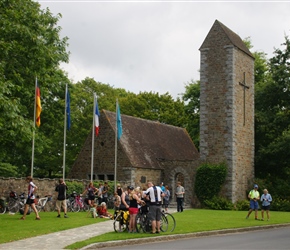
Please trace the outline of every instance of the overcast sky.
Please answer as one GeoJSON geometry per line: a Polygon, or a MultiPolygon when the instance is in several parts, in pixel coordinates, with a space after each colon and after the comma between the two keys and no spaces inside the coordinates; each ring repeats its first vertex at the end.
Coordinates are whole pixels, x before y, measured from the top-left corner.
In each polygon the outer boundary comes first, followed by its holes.
{"type": "Polygon", "coordinates": [[[236,33],[242,38],[250,37],[254,47],[252,51],[262,51],[268,54],[268,58],[272,57],[274,48],[281,48],[281,44],[285,41],[284,36],[290,34],[290,1],[163,1],[64,1],[60,0],[50,1],[39,0],[42,8],[48,7],[54,15],[61,12],[62,18],[58,24],[62,27],[61,36],[67,36],[69,40],[70,62],[66,65],[62,65],[63,69],[68,72],[69,78],[75,82],[82,80],[86,77],[90,77],[100,82],[136,93],[147,91],[159,92],[160,95],[169,92],[174,98],[185,91],[184,85],[192,79],[199,80],[200,55],[199,48],[216,19],[236,33]]]}

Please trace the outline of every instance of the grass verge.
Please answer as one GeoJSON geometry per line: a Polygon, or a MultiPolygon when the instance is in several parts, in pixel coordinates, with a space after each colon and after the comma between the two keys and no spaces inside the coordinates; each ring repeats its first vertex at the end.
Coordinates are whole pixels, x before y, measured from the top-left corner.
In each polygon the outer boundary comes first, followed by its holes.
{"type": "MultiPolygon", "coordinates": [[[[176,227],[173,233],[162,233],[159,235],[181,234],[217,230],[235,228],[242,228],[255,226],[290,223],[290,212],[271,212],[271,217],[270,221],[264,221],[254,220],[254,215],[253,213],[249,219],[245,219],[247,212],[245,211],[230,211],[216,210],[194,209],[189,209],[191,210],[186,210],[182,213],[175,213],[173,214],[176,220],[176,227]]],[[[119,233],[111,232],[98,236],[94,237],[84,241],[78,242],[66,247],[68,249],[77,249],[81,248],[90,244],[101,242],[111,241],[132,239],[136,238],[153,237],[157,236],[143,233],[132,234],[126,233],[119,233]]]]}
{"type": "MultiPolygon", "coordinates": [[[[175,213],[173,214],[176,220],[176,227],[174,233],[161,233],[161,235],[182,234],[206,231],[235,228],[239,228],[266,225],[290,223],[290,212],[281,212],[271,211],[271,221],[255,221],[253,213],[249,219],[245,219],[247,212],[245,211],[226,211],[216,210],[194,209],[189,210],[186,210],[182,213],[175,213]]],[[[22,239],[51,233],[92,224],[102,222],[102,219],[93,219],[84,212],[74,213],[68,213],[69,219],[61,218],[56,218],[57,212],[40,212],[41,220],[36,222],[34,213],[27,216],[25,222],[18,219],[22,216],[19,214],[13,215],[5,214],[0,216],[0,244],[2,243],[14,241],[22,239]]],[[[152,237],[153,235],[142,233],[137,234],[119,233],[111,232],[80,242],[78,242],[67,247],[69,249],[77,249],[93,243],[119,240],[123,240],[137,238],[152,237]]]]}

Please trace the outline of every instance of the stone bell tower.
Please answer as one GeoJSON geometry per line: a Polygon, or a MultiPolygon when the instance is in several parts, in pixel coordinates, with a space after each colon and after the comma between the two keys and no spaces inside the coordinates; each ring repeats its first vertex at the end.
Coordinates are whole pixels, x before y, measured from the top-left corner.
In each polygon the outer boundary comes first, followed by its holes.
{"type": "Polygon", "coordinates": [[[246,191],[254,177],[254,58],[240,37],[216,19],[200,48],[201,57],[200,70],[200,156],[202,162],[217,163],[225,162],[228,168],[228,173],[224,189],[226,197],[233,202],[245,198],[246,191]]]}

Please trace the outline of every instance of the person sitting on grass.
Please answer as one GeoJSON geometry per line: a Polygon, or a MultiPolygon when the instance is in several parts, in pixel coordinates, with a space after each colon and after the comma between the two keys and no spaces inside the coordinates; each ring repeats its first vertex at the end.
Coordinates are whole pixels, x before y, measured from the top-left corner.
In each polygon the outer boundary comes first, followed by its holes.
{"type": "Polygon", "coordinates": [[[111,215],[107,210],[107,207],[105,202],[102,202],[100,206],[97,207],[97,213],[100,218],[113,219],[112,213],[111,215]]]}

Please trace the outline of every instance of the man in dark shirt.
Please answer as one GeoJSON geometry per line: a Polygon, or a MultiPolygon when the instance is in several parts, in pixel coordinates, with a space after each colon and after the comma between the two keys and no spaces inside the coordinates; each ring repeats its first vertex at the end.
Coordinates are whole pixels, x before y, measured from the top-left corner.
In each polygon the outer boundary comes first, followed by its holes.
{"type": "Polygon", "coordinates": [[[64,218],[68,218],[67,213],[66,215],[67,210],[66,201],[66,195],[67,187],[63,179],[60,179],[59,181],[59,185],[57,185],[55,190],[58,194],[57,195],[56,207],[58,212],[58,216],[56,217],[60,218],[61,217],[60,215],[61,207],[63,208],[64,214],[64,218]]]}

